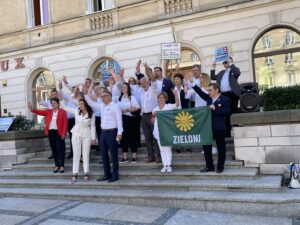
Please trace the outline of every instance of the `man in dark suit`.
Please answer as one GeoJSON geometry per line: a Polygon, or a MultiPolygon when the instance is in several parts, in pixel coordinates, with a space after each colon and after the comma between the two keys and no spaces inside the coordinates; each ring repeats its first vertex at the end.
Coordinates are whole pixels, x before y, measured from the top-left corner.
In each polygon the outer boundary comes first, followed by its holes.
{"type": "Polygon", "coordinates": [[[155,67],[154,70],[154,74],[156,81],[158,93],[162,92],[166,92],[168,96],[168,102],[166,103],[175,103],[175,97],[172,91],[172,90],[174,87],[173,83],[171,80],[164,78],[163,77],[162,68],[160,67],[155,67]]]}
{"type": "MultiPolygon", "coordinates": [[[[225,117],[230,115],[230,102],[229,98],[225,97],[226,96],[221,95],[219,85],[214,83],[215,84],[210,84],[208,90],[208,94],[202,91],[197,85],[193,84],[192,86],[196,93],[207,102],[207,105],[211,108],[212,112],[212,125],[213,137],[216,142],[218,151],[218,160],[216,173],[222,173],[224,169],[224,165],[226,157],[226,155],[225,128],[226,130],[225,117]]],[[[200,170],[202,172],[206,172],[215,171],[215,167],[213,162],[212,151],[212,145],[204,145],[203,147],[205,156],[206,166],[204,169],[200,170]]],[[[192,83],[192,78],[191,81],[192,83]]]]}
{"type": "Polygon", "coordinates": [[[226,117],[226,135],[227,137],[231,137],[231,131],[230,116],[232,114],[237,113],[238,106],[238,102],[240,97],[240,86],[238,83],[238,79],[241,73],[239,68],[234,65],[232,57],[229,57],[229,59],[223,62],[224,67],[225,69],[221,71],[216,75],[216,64],[214,61],[213,67],[211,71],[211,80],[216,80],[218,85],[219,85],[222,95],[226,96],[230,99],[231,103],[231,111],[230,115],[226,117]]]}

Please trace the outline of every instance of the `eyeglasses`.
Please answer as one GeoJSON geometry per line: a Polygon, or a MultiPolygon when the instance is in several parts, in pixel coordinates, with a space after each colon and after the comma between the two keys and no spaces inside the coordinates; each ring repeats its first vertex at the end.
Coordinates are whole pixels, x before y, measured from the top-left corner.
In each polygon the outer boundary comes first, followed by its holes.
{"type": "Polygon", "coordinates": [[[227,60],[226,62],[223,62],[223,65],[228,64],[227,60]]]}

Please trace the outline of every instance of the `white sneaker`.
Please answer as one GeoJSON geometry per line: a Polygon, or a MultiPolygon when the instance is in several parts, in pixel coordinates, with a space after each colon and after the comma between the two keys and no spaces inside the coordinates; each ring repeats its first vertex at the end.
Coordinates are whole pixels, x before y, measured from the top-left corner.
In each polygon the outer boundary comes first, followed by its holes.
{"type": "Polygon", "coordinates": [[[217,154],[218,151],[216,147],[213,146],[212,149],[212,154],[217,154]]]}
{"type": "Polygon", "coordinates": [[[171,173],[172,172],[172,168],[173,167],[169,166],[167,168],[167,173],[171,173]]]}
{"type": "Polygon", "coordinates": [[[167,167],[165,165],[161,170],[160,172],[163,173],[167,172],[167,167]]]}

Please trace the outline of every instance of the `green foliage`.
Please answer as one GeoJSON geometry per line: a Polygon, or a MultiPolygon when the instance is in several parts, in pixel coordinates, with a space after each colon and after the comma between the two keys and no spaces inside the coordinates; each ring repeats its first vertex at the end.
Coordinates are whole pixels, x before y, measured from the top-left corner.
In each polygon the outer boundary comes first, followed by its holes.
{"type": "Polygon", "coordinates": [[[261,103],[265,111],[285,110],[288,109],[300,109],[300,86],[292,86],[290,87],[276,87],[264,90],[263,94],[261,96],[261,103]]]}
{"type": "Polygon", "coordinates": [[[31,120],[27,119],[27,117],[23,115],[18,115],[14,117],[14,120],[10,128],[11,131],[19,131],[30,130],[34,125],[34,120],[31,120]]]}

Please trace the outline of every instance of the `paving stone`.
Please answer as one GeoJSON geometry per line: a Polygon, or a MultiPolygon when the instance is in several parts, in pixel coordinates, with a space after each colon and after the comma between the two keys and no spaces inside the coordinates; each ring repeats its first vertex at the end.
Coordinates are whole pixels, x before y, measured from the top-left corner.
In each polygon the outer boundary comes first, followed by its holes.
{"type": "Polygon", "coordinates": [[[29,217],[24,216],[8,215],[0,215],[0,225],[14,225],[24,221],[25,220],[29,218],[29,217]]]}
{"type": "Polygon", "coordinates": [[[273,217],[262,217],[256,216],[238,215],[233,215],[230,219],[229,218],[228,225],[292,225],[292,219],[273,217]]]}
{"type": "Polygon", "coordinates": [[[198,211],[184,210],[180,210],[177,214],[170,219],[165,225],[180,225],[184,224],[197,225],[226,225],[228,220],[229,220],[230,216],[229,214],[213,213],[204,212],[198,211]]]}
{"type": "Polygon", "coordinates": [[[106,219],[113,220],[126,221],[130,222],[151,223],[154,221],[167,211],[167,209],[165,208],[160,208],[156,207],[156,208],[151,207],[135,206],[124,206],[124,207],[105,217],[106,219]]]}
{"type": "Polygon", "coordinates": [[[94,203],[84,203],[74,208],[63,213],[61,214],[63,215],[74,216],[92,218],[103,218],[108,215],[114,212],[123,207],[122,205],[114,204],[94,203]]]}
{"type": "Polygon", "coordinates": [[[0,199],[0,209],[7,210],[25,211],[28,212],[43,212],[50,209],[65,203],[65,201],[56,200],[40,199],[32,199],[18,198],[6,197],[0,199]]]}
{"type": "Polygon", "coordinates": [[[59,220],[55,219],[52,219],[48,220],[42,223],[39,224],[42,225],[103,225],[105,224],[95,223],[89,223],[78,221],[79,222],[73,221],[59,220]]]}

